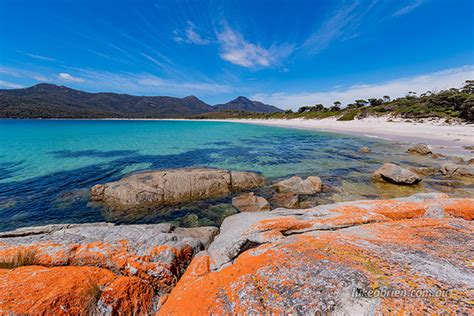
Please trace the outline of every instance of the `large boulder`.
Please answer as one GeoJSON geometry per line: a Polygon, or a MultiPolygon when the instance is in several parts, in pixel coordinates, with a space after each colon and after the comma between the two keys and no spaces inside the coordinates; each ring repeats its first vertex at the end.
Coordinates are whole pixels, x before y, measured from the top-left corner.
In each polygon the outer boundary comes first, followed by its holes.
{"type": "Polygon", "coordinates": [[[196,256],[160,310],[159,315],[217,314],[334,314],[338,315],[397,314],[416,314],[422,311],[429,314],[467,313],[471,309],[472,289],[474,285],[474,273],[468,264],[474,256],[473,237],[474,199],[451,199],[441,194],[425,194],[397,200],[361,201],[320,206],[304,210],[277,209],[270,212],[242,213],[226,218],[221,228],[221,232],[209,248],[196,256]],[[412,296],[413,291],[425,291],[423,295],[412,296]]]}
{"type": "Polygon", "coordinates": [[[14,269],[0,269],[0,312],[16,314],[88,314],[92,311],[104,314],[147,314],[153,307],[152,302],[158,303],[171,289],[183,273],[196,253],[207,248],[219,230],[214,227],[178,228],[168,224],[130,225],[118,225],[103,223],[93,224],[70,224],[25,228],[10,232],[0,233],[0,266],[14,269]]]}
{"type": "Polygon", "coordinates": [[[232,205],[240,211],[243,212],[249,212],[270,211],[270,205],[266,199],[262,197],[256,195],[252,192],[248,193],[245,193],[236,197],[232,198],[232,205]]]}
{"type": "Polygon", "coordinates": [[[316,176],[310,176],[304,180],[300,177],[294,176],[290,178],[276,183],[273,186],[278,193],[287,193],[289,192],[297,194],[305,195],[309,195],[321,192],[322,188],[322,182],[320,178],[316,176]]]}
{"type": "Polygon", "coordinates": [[[409,150],[406,150],[410,153],[422,155],[427,155],[432,153],[431,149],[426,144],[420,143],[421,144],[417,144],[407,149],[409,150]]]}
{"type": "Polygon", "coordinates": [[[378,169],[374,172],[372,176],[375,181],[385,181],[397,184],[409,185],[413,185],[418,183],[422,180],[420,176],[414,173],[395,164],[391,163],[385,163],[378,169]]]}
{"type": "Polygon", "coordinates": [[[264,178],[260,175],[249,172],[244,172],[215,169],[199,168],[201,169],[177,169],[145,172],[131,175],[118,181],[104,184],[99,184],[92,187],[91,194],[93,200],[103,202],[115,208],[124,208],[154,206],[169,205],[173,205],[198,200],[213,198],[223,197],[232,192],[250,189],[260,186],[264,183],[264,178]]]}

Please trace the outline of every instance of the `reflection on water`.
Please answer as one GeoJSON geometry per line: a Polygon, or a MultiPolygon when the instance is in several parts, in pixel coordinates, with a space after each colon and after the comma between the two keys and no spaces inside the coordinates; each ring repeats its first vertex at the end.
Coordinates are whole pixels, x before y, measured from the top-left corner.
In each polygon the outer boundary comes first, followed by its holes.
{"type": "MultiPolygon", "coordinates": [[[[142,170],[191,167],[211,167],[260,172],[272,181],[292,175],[319,175],[326,185],[324,192],[307,200],[310,205],[338,201],[382,197],[387,198],[408,195],[418,192],[451,190],[450,194],[461,196],[472,192],[463,187],[459,188],[448,187],[441,182],[427,182],[414,188],[372,183],[369,174],[384,162],[394,162],[414,166],[437,166],[438,162],[423,157],[406,155],[403,147],[375,139],[345,136],[318,132],[226,123],[200,122],[140,121],[0,121],[0,231],[25,226],[58,223],[108,221],[126,223],[152,223],[170,221],[183,226],[208,225],[219,225],[223,218],[236,211],[229,205],[230,197],[171,208],[114,212],[90,202],[89,189],[93,185],[119,179],[128,174],[142,170]],[[372,150],[367,154],[360,153],[359,148],[368,146],[372,150]]],[[[267,198],[273,193],[267,188],[262,188],[257,192],[267,198]]]]}

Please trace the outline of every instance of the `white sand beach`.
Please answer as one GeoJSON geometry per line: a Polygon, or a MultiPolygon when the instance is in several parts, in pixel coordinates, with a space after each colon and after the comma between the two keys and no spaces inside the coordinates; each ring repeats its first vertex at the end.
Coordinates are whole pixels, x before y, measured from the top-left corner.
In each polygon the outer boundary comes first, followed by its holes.
{"type": "Polygon", "coordinates": [[[437,149],[437,152],[449,154],[460,154],[472,156],[472,152],[463,148],[463,146],[474,146],[474,124],[448,124],[442,121],[408,122],[406,120],[383,117],[368,117],[370,118],[348,121],[338,121],[334,118],[322,119],[245,119],[223,120],[221,121],[272,126],[315,130],[380,138],[403,143],[425,143],[437,149]]]}

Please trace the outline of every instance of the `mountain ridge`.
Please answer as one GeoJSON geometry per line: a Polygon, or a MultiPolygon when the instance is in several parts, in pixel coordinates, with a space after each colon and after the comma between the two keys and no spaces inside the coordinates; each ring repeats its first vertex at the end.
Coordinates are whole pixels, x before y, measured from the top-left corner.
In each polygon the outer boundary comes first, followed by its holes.
{"type": "Polygon", "coordinates": [[[283,111],[276,107],[243,97],[239,97],[224,104],[210,105],[193,95],[180,98],[168,96],[139,96],[109,92],[102,92],[92,93],[48,83],[41,83],[30,87],[18,89],[0,89],[0,118],[7,118],[179,118],[192,117],[199,114],[226,111],[244,111],[254,113],[272,113],[283,111]]]}

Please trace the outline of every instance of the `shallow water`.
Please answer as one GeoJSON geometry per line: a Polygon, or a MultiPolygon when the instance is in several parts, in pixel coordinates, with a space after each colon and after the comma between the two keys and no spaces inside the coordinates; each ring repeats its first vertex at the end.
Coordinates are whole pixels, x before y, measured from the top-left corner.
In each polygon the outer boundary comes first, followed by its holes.
{"type": "MultiPolygon", "coordinates": [[[[190,213],[202,212],[208,205],[200,204],[147,214],[112,214],[101,206],[90,204],[88,189],[93,185],[119,179],[128,174],[141,170],[203,166],[260,172],[271,180],[292,175],[319,175],[328,185],[347,186],[356,183],[367,183],[370,174],[381,162],[411,159],[404,154],[404,148],[382,140],[311,131],[217,122],[171,121],[77,121],[55,120],[0,120],[0,230],[7,230],[19,227],[55,223],[69,223],[102,221],[129,222],[156,222],[180,219],[190,213]],[[366,145],[372,149],[371,154],[359,154],[358,149],[366,145]]],[[[366,197],[377,196],[369,186],[366,197]]],[[[229,201],[224,199],[213,204],[229,201]]]]}

